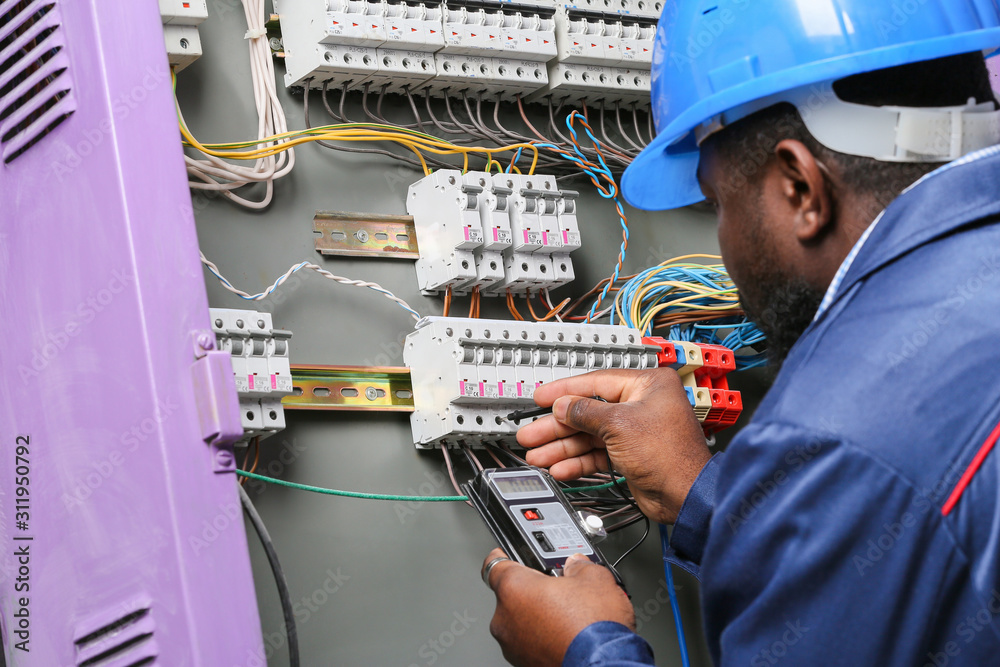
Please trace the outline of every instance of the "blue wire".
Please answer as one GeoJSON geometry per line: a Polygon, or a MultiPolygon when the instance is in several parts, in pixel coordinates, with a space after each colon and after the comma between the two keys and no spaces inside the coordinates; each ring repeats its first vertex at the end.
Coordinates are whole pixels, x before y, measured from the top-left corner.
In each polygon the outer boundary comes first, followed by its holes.
{"type": "Polygon", "coordinates": [[[674,617],[682,663],[683,667],[690,667],[690,665],[686,642],[680,610],[675,588],[670,564],[667,558],[669,551],[669,544],[666,527],[660,523],[659,527],[663,557],[664,568],[670,602],[674,617]]]}

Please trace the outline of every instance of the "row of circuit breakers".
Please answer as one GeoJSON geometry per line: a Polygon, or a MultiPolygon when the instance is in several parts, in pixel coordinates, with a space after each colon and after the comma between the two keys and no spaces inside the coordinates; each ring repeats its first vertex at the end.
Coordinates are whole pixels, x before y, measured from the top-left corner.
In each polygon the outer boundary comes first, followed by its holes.
{"type": "MultiPolygon", "coordinates": [[[[404,362],[410,369],[414,406],[410,421],[414,443],[420,449],[466,445],[479,447],[485,442],[514,444],[518,426],[506,418],[511,411],[534,406],[534,390],[544,383],[597,370],[672,367],[681,377],[689,402],[708,436],[734,424],[743,410],[740,392],[729,389],[727,374],[735,370],[734,353],[726,347],[643,337],[639,331],[622,326],[492,320],[425,316],[405,339],[404,362]]],[[[269,436],[285,427],[281,398],[303,390],[294,386],[289,357],[290,332],[273,328],[271,314],[246,310],[210,309],[218,349],[230,352],[246,439],[269,436]]]]}
{"type": "MultiPolygon", "coordinates": [[[[653,46],[662,0],[581,0],[573,5],[541,0],[274,0],[274,10],[279,17],[286,68],[285,84],[289,87],[369,87],[372,91],[445,93],[456,96],[463,92],[510,100],[519,95],[529,100],[548,96],[558,101],[586,99],[648,105],[653,46]]],[[[197,26],[207,17],[206,0],[159,0],[170,63],[180,70],[202,54],[197,26]]]]}

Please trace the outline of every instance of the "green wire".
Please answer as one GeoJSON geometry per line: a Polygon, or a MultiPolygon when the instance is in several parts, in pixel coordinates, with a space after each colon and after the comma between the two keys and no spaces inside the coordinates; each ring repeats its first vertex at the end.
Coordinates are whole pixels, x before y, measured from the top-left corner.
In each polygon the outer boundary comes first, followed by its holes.
{"type": "MultiPolygon", "coordinates": [[[[306,485],[265,476],[241,470],[235,470],[238,475],[261,481],[291,488],[323,494],[355,498],[378,500],[413,502],[433,502],[464,501],[468,500],[468,496],[412,496],[345,491],[306,485]]],[[[619,478],[612,482],[593,486],[577,487],[562,489],[567,493],[581,493],[606,489],[623,482],[625,478],[619,478]]]]}

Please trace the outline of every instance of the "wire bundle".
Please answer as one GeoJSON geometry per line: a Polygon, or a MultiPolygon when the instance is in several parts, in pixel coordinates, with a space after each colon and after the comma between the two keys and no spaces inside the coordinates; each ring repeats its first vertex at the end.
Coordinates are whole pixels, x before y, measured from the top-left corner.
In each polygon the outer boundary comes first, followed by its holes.
{"type": "Polygon", "coordinates": [[[570,134],[571,152],[552,144],[537,144],[538,147],[555,151],[562,157],[578,166],[581,171],[588,176],[600,196],[614,201],[622,230],[622,241],[616,265],[608,282],[598,295],[586,319],[587,323],[601,316],[598,311],[613,284],[617,282],[624,262],[628,246],[629,236],[628,223],[615,178],[607,164],[600,143],[594,135],[589,124],[583,115],[574,110],[567,117],[565,122],[570,134]],[[576,122],[581,125],[592,145],[592,149],[596,154],[597,164],[589,160],[583,152],[575,126],[576,122]]]}
{"type": "MultiPolygon", "coordinates": [[[[640,330],[645,335],[651,335],[654,330],[666,330],[667,338],[722,345],[736,351],[764,342],[765,336],[745,315],[740,305],[738,292],[725,267],[720,264],[705,265],[688,260],[697,259],[720,260],[716,255],[689,255],[673,259],[641,272],[624,283],[617,292],[610,323],[615,324],[615,316],[623,324],[640,330]]],[[[751,354],[735,356],[739,370],[764,365],[767,357],[756,351],[751,354]]]]}
{"type": "MultiPolygon", "coordinates": [[[[294,151],[286,150],[256,158],[250,167],[227,162],[217,155],[201,150],[206,159],[200,159],[185,155],[188,173],[196,179],[188,184],[192,189],[221,192],[225,197],[242,206],[253,209],[261,209],[268,206],[273,196],[273,181],[288,174],[294,166],[294,151]],[[267,187],[262,201],[253,201],[235,194],[234,190],[255,182],[264,182],[267,187]]],[[[258,118],[258,144],[262,147],[273,146],[270,136],[287,132],[286,118],[276,92],[274,64],[265,29],[265,0],[242,0],[248,28],[246,35],[249,47],[254,96],[258,118]]],[[[192,141],[178,104],[177,111],[181,131],[191,146],[201,149],[192,141]]]]}

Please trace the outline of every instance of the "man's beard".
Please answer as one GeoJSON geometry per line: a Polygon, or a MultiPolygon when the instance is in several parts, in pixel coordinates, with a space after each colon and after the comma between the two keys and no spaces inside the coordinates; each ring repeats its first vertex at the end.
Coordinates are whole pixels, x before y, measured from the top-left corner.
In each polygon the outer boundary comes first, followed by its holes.
{"type": "Polygon", "coordinates": [[[789,277],[774,271],[773,264],[766,276],[754,276],[753,285],[746,290],[740,290],[741,302],[747,315],[761,330],[767,338],[767,354],[769,363],[777,374],[791,349],[811,323],[822,301],[824,294],[800,278],[789,277]]]}

